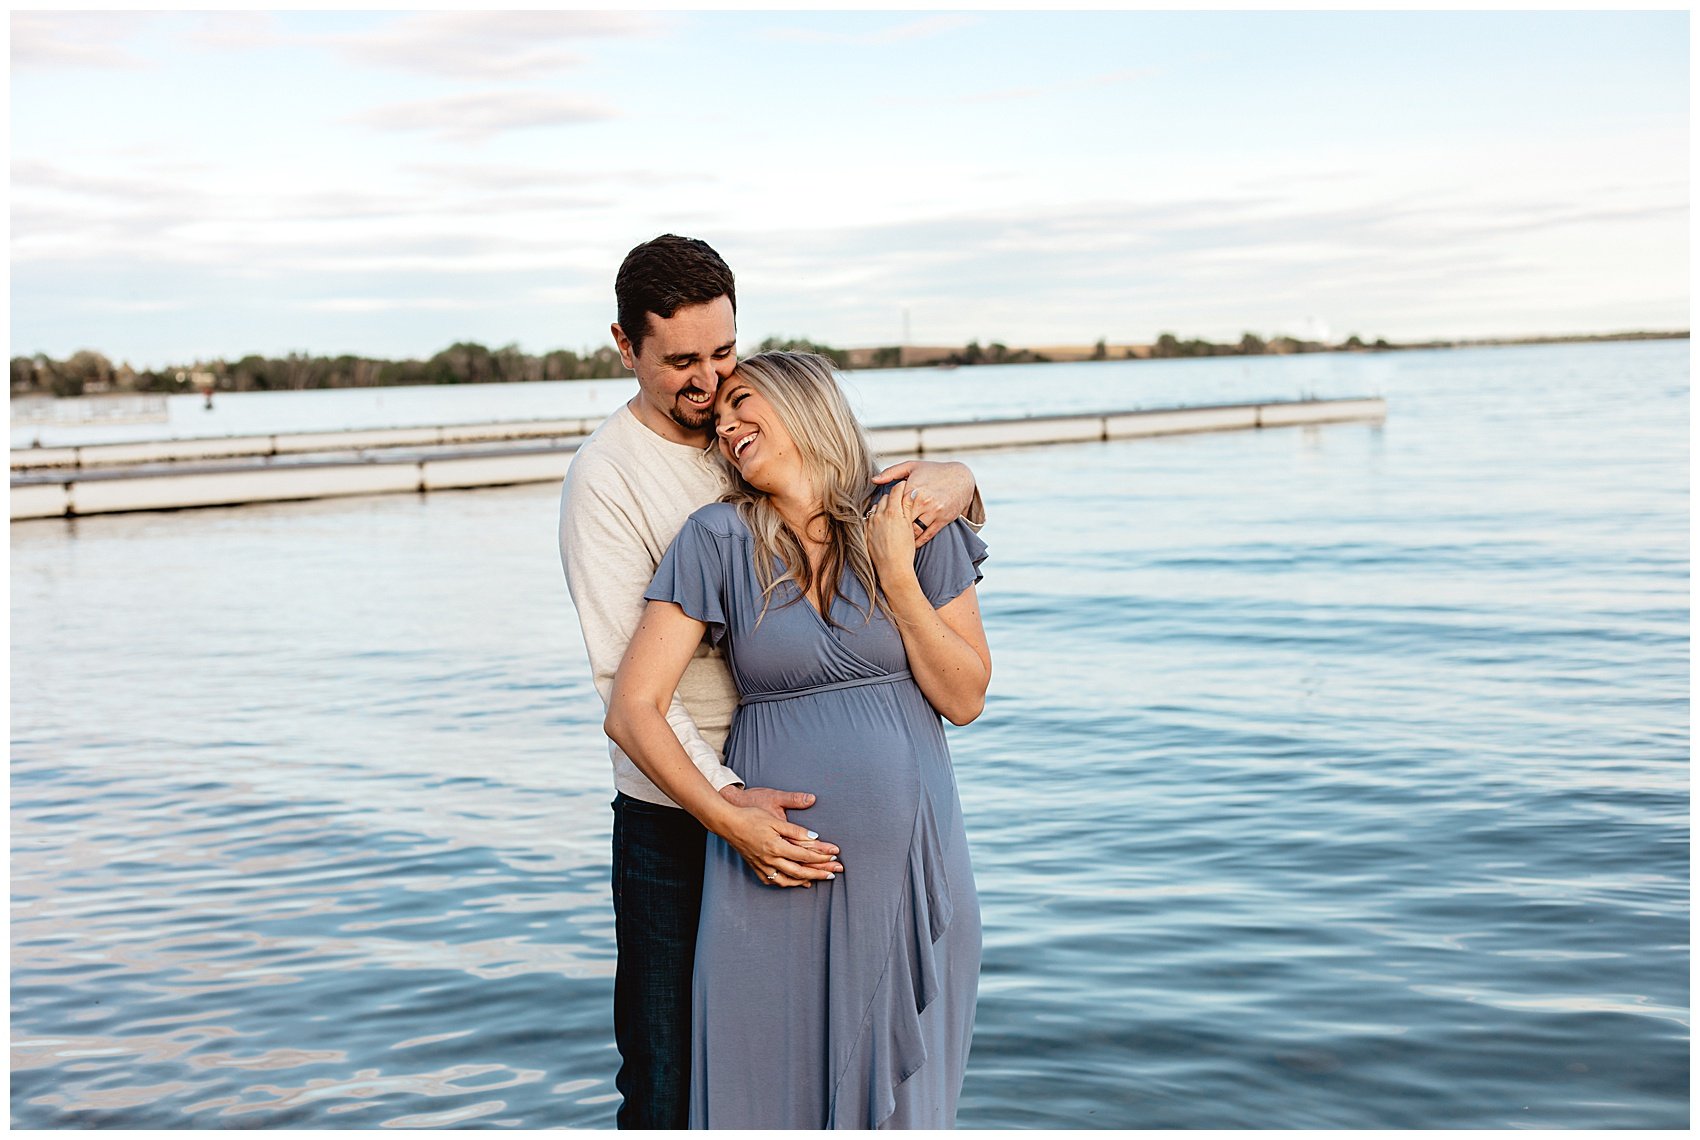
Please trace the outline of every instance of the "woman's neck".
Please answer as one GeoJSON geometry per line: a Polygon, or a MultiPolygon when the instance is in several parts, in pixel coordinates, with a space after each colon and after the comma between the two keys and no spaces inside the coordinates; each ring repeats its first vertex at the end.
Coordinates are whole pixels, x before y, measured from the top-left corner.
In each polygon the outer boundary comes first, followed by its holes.
{"type": "Polygon", "coordinates": [[[828,539],[828,529],[822,516],[822,503],[819,494],[815,492],[812,486],[803,486],[796,494],[775,493],[770,496],[773,505],[783,521],[807,544],[822,544],[828,539]]]}

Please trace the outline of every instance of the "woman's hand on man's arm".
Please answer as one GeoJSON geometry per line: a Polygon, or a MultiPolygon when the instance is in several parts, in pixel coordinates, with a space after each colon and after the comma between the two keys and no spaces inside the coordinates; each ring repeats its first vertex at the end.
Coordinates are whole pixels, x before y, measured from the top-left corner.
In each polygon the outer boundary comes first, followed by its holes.
{"type": "Polygon", "coordinates": [[[917,533],[916,547],[923,546],[957,518],[967,516],[977,497],[976,483],[972,472],[965,464],[954,461],[931,461],[916,459],[892,465],[874,476],[873,482],[881,485],[901,480],[908,484],[907,491],[915,507],[914,515],[926,528],[917,533]]]}

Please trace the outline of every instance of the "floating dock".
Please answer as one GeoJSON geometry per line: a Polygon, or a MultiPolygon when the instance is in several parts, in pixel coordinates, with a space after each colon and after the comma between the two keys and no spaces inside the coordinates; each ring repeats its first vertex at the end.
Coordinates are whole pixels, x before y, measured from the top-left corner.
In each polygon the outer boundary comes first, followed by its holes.
{"type": "MultiPolygon", "coordinates": [[[[12,520],[498,486],[561,480],[579,443],[602,421],[598,418],[292,434],[21,449],[12,451],[11,516],[12,520]]],[[[879,455],[903,457],[996,447],[1115,440],[1186,433],[1344,422],[1379,422],[1386,417],[1385,399],[1369,397],[1172,408],[941,423],[869,429],[870,441],[879,455]]]]}

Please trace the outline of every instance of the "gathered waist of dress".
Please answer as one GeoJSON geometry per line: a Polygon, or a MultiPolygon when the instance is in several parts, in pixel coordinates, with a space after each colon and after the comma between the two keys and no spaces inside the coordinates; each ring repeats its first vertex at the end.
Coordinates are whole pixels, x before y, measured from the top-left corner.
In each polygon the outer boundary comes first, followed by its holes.
{"type": "Polygon", "coordinates": [[[827,692],[872,685],[895,683],[911,679],[912,673],[906,669],[893,673],[838,681],[797,689],[748,694],[740,697],[739,704],[745,705],[792,699],[827,692]]]}

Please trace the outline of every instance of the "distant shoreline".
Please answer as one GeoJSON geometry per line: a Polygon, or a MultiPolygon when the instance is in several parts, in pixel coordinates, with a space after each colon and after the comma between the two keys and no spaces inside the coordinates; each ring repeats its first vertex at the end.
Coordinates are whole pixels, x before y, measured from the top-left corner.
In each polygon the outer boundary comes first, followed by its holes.
{"type": "MultiPolygon", "coordinates": [[[[981,360],[962,359],[977,348],[977,341],[964,348],[952,347],[902,346],[902,367],[972,364],[1074,362],[1098,360],[1165,359],[1218,356],[1281,355],[1326,352],[1376,352],[1502,346],[1642,340],[1689,339],[1689,330],[1661,331],[1638,330],[1603,334],[1565,334],[1519,337],[1465,338],[1393,343],[1381,338],[1369,343],[1355,336],[1333,343],[1278,336],[1265,341],[1248,334],[1238,342],[1180,341],[1166,334],[1153,343],[1109,343],[1102,341],[1092,345],[1052,345],[1011,348],[995,343],[981,350],[981,360]]],[[[854,370],[892,366],[868,362],[870,355],[894,351],[888,348],[860,348],[841,351],[849,359],[840,365],[854,370]]],[[[807,347],[825,354],[835,351],[823,346],[798,341],[777,343],[771,347],[807,347]]]]}
{"type": "MultiPolygon", "coordinates": [[[[558,349],[535,357],[511,345],[496,349],[462,341],[424,361],[296,354],[274,359],[251,354],[231,363],[221,359],[140,371],[85,349],[60,362],[42,354],[11,359],[11,396],[28,398],[211,392],[281,391],[629,378],[616,353],[607,346],[582,354],[558,349]]],[[[767,337],[755,351],[778,349],[817,352],[850,371],[927,367],[955,368],[1020,363],[1062,363],[1350,352],[1365,353],[1483,347],[1689,339],[1689,330],[1444,339],[1413,342],[1365,341],[1354,335],[1337,344],[1279,335],[1266,340],[1248,332],[1237,342],[1220,343],[1162,333],[1155,342],[1011,347],[998,342],[960,346],[902,345],[841,349],[800,338],[767,337]]]]}

